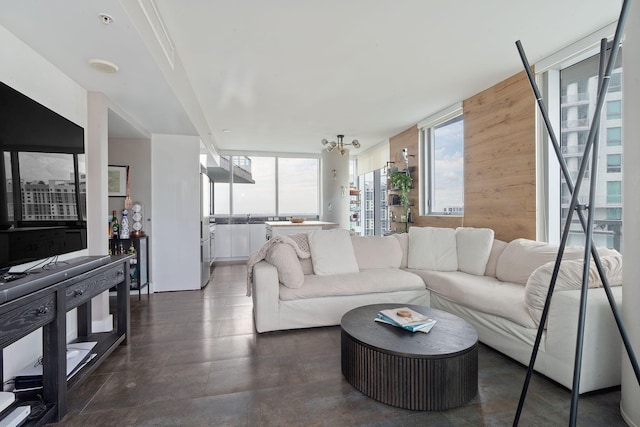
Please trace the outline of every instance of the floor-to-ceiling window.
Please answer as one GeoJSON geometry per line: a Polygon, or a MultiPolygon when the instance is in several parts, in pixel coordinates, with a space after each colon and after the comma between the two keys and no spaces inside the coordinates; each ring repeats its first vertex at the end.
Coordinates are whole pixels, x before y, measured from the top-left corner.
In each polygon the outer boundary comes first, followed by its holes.
{"type": "Polygon", "coordinates": [[[358,184],[361,200],[363,224],[360,234],[367,236],[370,235],[384,235],[389,233],[390,229],[390,225],[387,190],[387,179],[385,167],[359,176],[358,180],[358,184]]]}
{"type": "MultiPolygon", "coordinates": [[[[596,245],[621,250],[622,222],[622,111],[622,63],[620,50],[616,65],[612,74],[601,117],[599,133],[597,171],[592,171],[590,160],[587,164],[579,195],[579,204],[588,204],[588,195],[591,182],[595,178],[596,197],[593,209],[594,219],[593,240],[596,245]]],[[[560,70],[560,141],[562,154],[574,183],[582,161],[587,138],[595,111],[599,86],[598,72],[600,55],[597,54],[560,70]]],[[[560,232],[564,229],[571,197],[565,180],[561,176],[560,215],[555,218],[560,224],[560,232]]],[[[574,214],[570,227],[568,245],[584,245],[584,234],[577,215],[574,214]]]]}
{"type": "Polygon", "coordinates": [[[240,216],[281,217],[294,216],[315,217],[319,216],[319,158],[302,157],[257,156],[234,155],[221,157],[221,167],[223,171],[213,184],[213,212],[215,216],[240,216]]]}

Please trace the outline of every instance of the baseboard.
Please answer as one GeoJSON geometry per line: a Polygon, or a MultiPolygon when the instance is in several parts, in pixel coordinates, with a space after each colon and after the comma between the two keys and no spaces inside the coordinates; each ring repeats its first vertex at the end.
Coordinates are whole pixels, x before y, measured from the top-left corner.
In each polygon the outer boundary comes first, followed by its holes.
{"type": "Polygon", "coordinates": [[[621,401],[620,406],[620,413],[622,417],[626,424],[628,424],[629,427],[638,427],[638,424],[637,424],[626,415],[628,414],[625,414],[624,408],[621,401]]]}

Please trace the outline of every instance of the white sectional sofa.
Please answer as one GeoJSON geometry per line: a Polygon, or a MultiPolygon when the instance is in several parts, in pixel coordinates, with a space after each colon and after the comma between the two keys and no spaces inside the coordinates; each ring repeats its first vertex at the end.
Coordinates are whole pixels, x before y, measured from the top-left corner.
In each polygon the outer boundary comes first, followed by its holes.
{"type": "MultiPolygon", "coordinates": [[[[251,293],[253,297],[255,325],[258,332],[322,326],[338,325],[343,314],[355,307],[377,303],[417,304],[434,307],[460,316],[476,326],[480,341],[528,366],[558,247],[521,238],[508,243],[494,239],[492,230],[467,228],[451,229],[413,226],[408,233],[382,237],[350,236],[347,230],[331,230],[309,233],[306,243],[303,236],[296,236],[297,253],[287,244],[272,243],[261,261],[252,264],[251,293]],[[310,252],[309,258],[299,258],[300,253],[310,252]]],[[[583,252],[581,248],[566,249],[534,369],[570,389],[572,385],[579,307],[583,252]]],[[[580,393],[620,385],[621,341],[602,285],[592,264],[588,292],[580,393]]],[[[602,248],[599,252],[617,303],[621,304],[622,261],[620,253],[602,248]]]]}

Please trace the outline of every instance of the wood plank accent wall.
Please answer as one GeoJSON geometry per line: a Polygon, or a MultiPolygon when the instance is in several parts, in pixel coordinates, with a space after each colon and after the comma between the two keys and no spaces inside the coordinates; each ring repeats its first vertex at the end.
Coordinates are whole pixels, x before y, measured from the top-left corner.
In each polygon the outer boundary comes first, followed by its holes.
{"type": "MultiPolygon", "coordinates": [[[[463,102],[465,142],[464,164],[465,184],[465,218],[448,216],[418,216],[417,202],[420,189],[416,185],[409,196],[416,206],[412,210],[415,226],[453,227],[464,226],[493,228],[496,238],[507,241],[520,237],[536,239],[536,206],[535,101],[525,73],[521,72],[468,99],[463,102]]],[[[391,160],[405,146],[414,157],[410,158],[410,166],[416,166],[413,183],[418,184],[419,168],[418,150],[419,142],[419,130],[415,126],[390,139],[391,160]]]]}

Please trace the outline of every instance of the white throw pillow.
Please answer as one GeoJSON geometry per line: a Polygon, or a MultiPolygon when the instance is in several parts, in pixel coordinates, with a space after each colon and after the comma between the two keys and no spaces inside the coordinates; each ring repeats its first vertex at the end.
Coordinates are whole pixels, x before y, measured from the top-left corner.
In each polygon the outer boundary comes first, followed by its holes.
{"type": "Polygon", "coordinates": [[[329,230],[319,230],[313,231],[308,234],[308,238],[314,272],[317,275],[332,275],[346,273],[359,272],[359,269],[352,245],[349,231],[344,229],[333,229],[329,230]]]}
{"type": "Polygon", "coordinates": [[[353,235],[351,238],[355,256],[360,269],[381,268],[400,268],[402,260],[402,250],[399,241],[395,238],[391,236],[363,236],[353,235]]]}
{"type": "Polygon", "coordinates": [[[411,227],[409,230],[409,242],[408,267],[416,269],[425,269],[439,271],[457,271],[458,267],[455,230],[451,228],[423,227],[411,227]]]}
{"type": "MultiPolygon", "coordinates": [[[[556,261],[551,261],[537,268],[528,279],[525,288],[525,301],[529,312],[537,325],[539,325],[556,261]]],[[[566,290],[577,290],[582,289],[583,259],[576,259],[572,260],[562,260],[553,293],[566,290]]],[[[622,257],[619,253],[615,255],[600,257],[603,270],[610,286],[622,286],[622,257]]],[[[598,273],[595,263],[592,258],[590,265],[588,284],[588,288],[598,288],[604,286],[598,273]]]]}
{"type": "Polygon", "coordinates": [[[480,276],[484,275],[486,267],[492,248],[494,233],[493,229],[483,228],[460,227],[456,229],[456,241],[458,270],[467,273],[480,276]]]}
{"type": "MultiPolygon", "coordinates": [[[[498,259],[496,267],[496,277],[502,281],[525,285],[529,277],[535,269],[551,261],[555,261],[559,249],[558,245],[521,238],[509,242],[507,246],[501,254],[498,259]]],[[[563,256],[563,260],[575,259],[583,257],[584,249],[575,247],[566,247],[563,256]]]]}
{"type": "Polygon", "coordinates": [[[265,259],[267,262],[275,266],[277,270],[279,282],[290,288],[300,288],[304,281],[304,276],[302,268],[295,250],[292,246],[282,243],[276,243],[270,247],[266,254],[265,259]]]}

